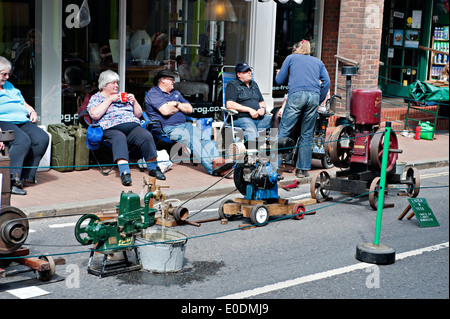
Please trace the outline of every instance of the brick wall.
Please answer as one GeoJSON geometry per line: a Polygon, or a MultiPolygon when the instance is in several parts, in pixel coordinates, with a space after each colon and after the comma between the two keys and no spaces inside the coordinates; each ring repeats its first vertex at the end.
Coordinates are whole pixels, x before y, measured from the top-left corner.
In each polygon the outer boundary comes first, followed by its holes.
{"type": "MultiPolygon", "coordinates": [[[[338,50],[338,55],[354,61],[359,62],[359,70],[357,76],[352,77],[352,86],[355,88],[370,88],[377,87],[378,81],[379,60],[381,47],[382,28],[384,4],[384,0],[372,0],[350,1],[345,0],[341,2],[340,19],[339,24],[340,38],[338,50]]],[[[339,68],[336,72],[338,83],[337,93],[345,97],[345,77],[340,75],[340,68],[343,64],[339,63],[339,68]]],[[[343,107],[346,107],[344,102],[343,107]]]]}
{"type": "MultiPolygon", "coordinates": [[[[386,121],[390,121],[392,129],[397,132],[402,132],[405,128],[406,117],[407,111],[407,107],[397,107],[393,108],[382,109],[380,126],[384,126],[386,121]]],[[[435,112],[438,106],[434,105],[422,107],[418,109],[410,109],[408,116],[408,122],[406,126],[406,130],[414,132],[415,128],[418,124],[419,120],[424,122],[428,121],[432,124],[434,124],[435,116],[434,114],[423,112],[420,110],[426,110],[431,112],[435,112]]],[[[436,132],[449,131],[449,117],[439,116],[436,125],[436,132]]],[[[337,115],[334,115],[329,118],[327,134],[331,134],[336,126],[337,115]]]]}
{"type": "Polygon", "coordinates": [[[325,65],[330,76],[331,84],[331,91],[333,92],[334,88],[336,72],[336,61],[335,56],[337,52],[339,33],[339,24],[340,6],[341,0],[325,0],[324,15],[323,31],[322,48],[322,53],[321,57],[322,61],[325,65]]]}

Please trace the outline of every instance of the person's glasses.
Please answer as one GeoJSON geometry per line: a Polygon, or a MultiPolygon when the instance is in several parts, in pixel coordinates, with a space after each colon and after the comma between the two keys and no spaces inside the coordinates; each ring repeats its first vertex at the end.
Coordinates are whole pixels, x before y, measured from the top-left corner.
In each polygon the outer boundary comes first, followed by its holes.
{"type": "Polygon", "coordinates": [[[175,79],[173,78],[168,77],[164,79],[168,80],[172,82],[175,82],[175,79]]]}
{"type": "Polygon", "coordinates": [[[9,77],[11,76],[11,73],[9,72],[3,72],[5,73],[0,73],[0,77],[2,78],[6,76],[9,77]]]}

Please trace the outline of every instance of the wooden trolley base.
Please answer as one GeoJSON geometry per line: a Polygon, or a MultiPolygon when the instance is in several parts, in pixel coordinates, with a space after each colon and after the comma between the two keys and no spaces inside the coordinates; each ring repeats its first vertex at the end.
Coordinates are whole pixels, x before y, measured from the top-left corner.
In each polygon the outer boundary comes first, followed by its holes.
{"type": "MultiPolygon", "coordinates": [[[[223,203],[221,208],[223,216],[230,216],[227,218],[232,218],[235,214],[246,218],[250,218],[251,222],[256,226],[262,226],[266,224],[270,216],[289,215],[293,215],[294,218],[298,219],[302,219],[305,211],[304,205],[311,205],[316,203],[317,201],[311,198],[289,202],[289,200],[283,198],[267,200],[250,200],[242,198],[237,198],[232,201],[223,203]]],[[[316,212],[310,212],[306,214],[313,214],[316,212]]],[[[243,226],[248,226],[244,224],[243,226]]]]}
{"type": "MultiPolygon", "coordinates": [[[[25,247],[21,247],[16,251],[12,253],[7,255],[6,257],[18,257],[16,258],[6,259],[24,266],[28,267],[32,270],[37,271],[39,275],[39,279],[42,281],[46,281],[50,280],[53,276],[55,272],[55,265],[61,265],[65,264],[65,259],[61,258],[54,259],[50,256],[32,257],[23,257],[29,255],[29,249],[25,247]]],[[[4,269],[0,268],[0,278],[5,277],[7,273],[4,269]]]]}

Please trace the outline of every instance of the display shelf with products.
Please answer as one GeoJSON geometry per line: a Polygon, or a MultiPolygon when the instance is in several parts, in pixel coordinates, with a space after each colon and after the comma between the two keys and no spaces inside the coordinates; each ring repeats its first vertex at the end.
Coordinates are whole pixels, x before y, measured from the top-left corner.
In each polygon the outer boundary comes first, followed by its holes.
{"type": "Polygon", "coordinates": [[[442,72],[445,66],[449,61],[449,26],[443,26],[441,27],[434,27],[434,33],[432,39],[430,51],[429,75],[428,80],[442,80],[442,72]]]}

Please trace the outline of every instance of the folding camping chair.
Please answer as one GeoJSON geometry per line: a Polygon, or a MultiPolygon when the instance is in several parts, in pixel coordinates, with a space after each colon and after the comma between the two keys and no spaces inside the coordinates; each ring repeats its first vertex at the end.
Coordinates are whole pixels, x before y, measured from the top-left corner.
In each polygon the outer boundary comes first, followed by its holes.
{"type": "MultiPolygon", "coordinates": [[[[224,124],[221,128],[221,135],[224,140],[224,149],[227,149],[228,145],[225,145],[225,138],[227,129],[231,129],[232,135],[231,143],[245,142],[245,134],[243,129],[234,126],[234,116],[239,113],[235,110],[228,109],[226,106],[226,87],[232,80],[236,78],[235,72],[227,72],[223,71],[227,68],[230,69],[230,68],[235,69],[235,66],[226,65],[222,67],[220,74],[222,78],[222,99],[223,105],[222,107],[224,119],[224,124]]],[[[266,129],[266,138],[270,134],[266,129]]]]}
{"type": "MultiPolygon", "coordinates": [[[[237,115],[239,113],[235,110],[231,110],[226,107],[226,87],[232,80],[236,78],[236,74],[233,72],[225,72],[224,70],[227,68],[231,68],[234,70],[235,66],[223,65],[220,73],[222,80],[222,108],[224,120],[220,132],[224,142],[224,144],[227,139],[225,137],[227,129],[231,129],[232,135],[232,140],[231,138],[232,143],[236,143],[244,139],[244,133],[242,129],[234,127],[234,120],[233,116],[237,115]]],[[[223,149],[227,149],[228,145],[223,145],[223,149]]]]}

